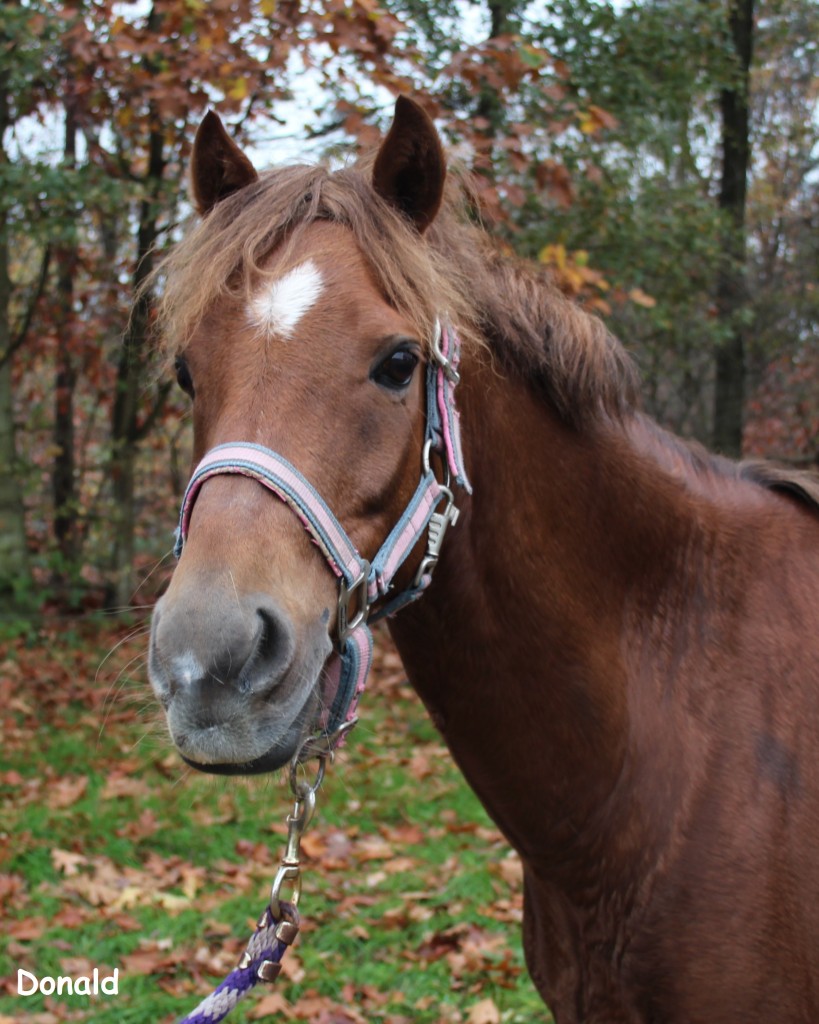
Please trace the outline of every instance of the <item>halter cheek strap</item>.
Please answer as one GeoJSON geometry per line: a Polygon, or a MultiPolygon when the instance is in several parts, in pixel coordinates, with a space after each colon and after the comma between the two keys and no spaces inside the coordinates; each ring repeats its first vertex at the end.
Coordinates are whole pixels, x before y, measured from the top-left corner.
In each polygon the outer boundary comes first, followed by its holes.
{"type": "Polygon", "coordinates": [[[204,482],[217,474],[238,474],[250,477],[275,494],[293,510],[339,580],[338,625],[338,647],[323,669],[321,691],[325,705],[319,724],[323,732],[338,746],[354,717],[372,662],[373,638],[367,623],[397,612],[401,607],[418,598],[429,585],[447,528],[457,522],[458,510],[448,483],[450,476],[470,494],[471,490],[463,463],[458,416],[453,395],[458,382],[459,342],[454,332],[437,324],[432,354],[427,364],[427,413],[422,475],[411,500],[370,564],[359,552],[323,498],[287,459],[264,446],[243,442],[221,444],[207,452],[192,475],[183,498],[174,552],[179,558],[186,538],[193,505],[204,482]],[[426,532],[427,550],[411,587],[395,596],[390,593],[396,572],[426,532]],[[437,451],[446,465],[446,484],[439,483],[429,464],[430,451],[437,451]],[[388,600],[371,616],[370,605],[384,597],[388,600]]]}

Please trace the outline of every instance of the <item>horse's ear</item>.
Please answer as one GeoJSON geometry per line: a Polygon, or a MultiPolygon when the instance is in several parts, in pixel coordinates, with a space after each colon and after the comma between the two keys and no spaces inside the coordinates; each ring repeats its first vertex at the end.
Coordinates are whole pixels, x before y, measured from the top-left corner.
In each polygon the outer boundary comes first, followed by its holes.
{"type": "Polygon", "coordinates": [[[446,174],[446,163],[442,146],[437,132],[431,120],[419,104],[405,96],[399,96],[396,103],[393,123],[377,155],[373,172],[373,186],[378,193],[412,221],[419,232],[423,232],[433,221],[441,204],[446,174]]]}
{"type": "Polygon", "coordinates": [[[191,158],[191,179],[193,200],[198,213],[203,216],[218,202],[239,189],[257,180],[258,175],[249,159],[229,136],[217,114],[208,110],[197,131],[191,158]]]}

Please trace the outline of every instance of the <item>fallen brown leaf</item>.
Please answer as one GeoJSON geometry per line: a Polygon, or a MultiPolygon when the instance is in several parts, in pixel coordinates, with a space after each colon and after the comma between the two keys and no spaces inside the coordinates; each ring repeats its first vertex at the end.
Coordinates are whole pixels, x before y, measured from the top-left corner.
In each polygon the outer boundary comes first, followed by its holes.
{"type": "Polygon", "coordinates": [[[499,875],[505,882],[511,886],[518,887],[522,886],[523,880],[523,870],[522,863],[518,855],[511,852],[497,863],[497,870],[499,875]]]}
{"type": "Polygon", "coordinates": [[[366,862],[372,860],[379,860],[393,857],[393,847],[381,837],[376,835],[367,835],[360,838],[354,845],[354,856],[360,862],[366,862]]]}
{"type": "Polygon", "coordinates": [[[63,809],[74,805],[87,790],[89,780],[87,774],[82,776],[68,777],[59,780],[50,786],[46,801],[49,808],[54,809],[63,809]]]}
{"type": "Polygon", "coordinates": [[[301,838],[301,851],[310,859],[316,860],[322,857],[327,850],[327,844],[323,837],[317,833],[308,833],[301,838]]]}
{"type": "Polygon", "coordinates": [[[123,955],[120,959],[124,975],[152,975],[177,966],[177,959],[166,950],[154,949],[144,949],[123,955]]]}
{"type": "Polygon", "coordinates": [[[8,922],[5,926],[5,933],[8,937],[24,941],[30,941],[41,937],[47,925],[46,919],[42,917],[38,917],[29,919],[8,922]]]}
{"type": "Polygon", "coordinates": [[[473,1005],[469,1012],[467,1019],[467,1024],[500,1024],[500,1011],[494,1002],[491,998],[487,998],[473,1005]]]}
{"type": "Polygon", "coordinates": [[[304,980],[306,972],[298,956],[290,950],[281,960],[281,976],[291,982],[297,984],[304,980]]]}
{"type": "Polygon", "coordinates": [[[280,1015],[290,1019],[293,1015],[292,1009],[288,1001],[279,993],[274,992],[263,997],[254,1007],[249,1014],[250,1018],[256,1020],[263,1019],[275,1015],[280,1015]]]}
{"type": "Polygon", "coordinates": [[[144,780],[119,772],[110,774],[100,794],[101,799],[106,800],[124,797],[138,797],[147,796],[151,791],[151,787],[144,780]]]}
{"type": "Polygon", "coordinates": [[[51,859],[55,869],[59,871],[67,878],[73,877],[79,874],[80,866],[85,866],[88,862],[86,857],[82,855],[58,848],[53,848],[51,852],[51,859]]]}

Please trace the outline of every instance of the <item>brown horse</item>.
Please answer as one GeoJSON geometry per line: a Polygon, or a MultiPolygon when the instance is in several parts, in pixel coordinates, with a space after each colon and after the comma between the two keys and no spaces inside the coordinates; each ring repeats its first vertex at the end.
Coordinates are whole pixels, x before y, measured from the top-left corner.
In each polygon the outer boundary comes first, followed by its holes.
{"type": "MultiPolygon", "coordinates": [[[[558,1022],[817,1023],[819,1016],[819,484],[810,476],[726,461],[674,438],[640,413],[632,363],[602,324],[563,298],[538,270],[500,255],[462,213],[464,190],[447,170],[437,133],[419,106],[403,98],[376,160],[338,171],[302,165],[258,174],[211,114],[199,129],[192,160],[193,195],[202,220],[169,258],[162,321],[181,384],[193,397],[196,458],[222,442],[247,441],[278,451],[316,487],[362,554],[371,559],[413,495],[421,468],[425,410],[423,375],[438,316],[453,324],[463,343],[458,405],[471,495],[455,487],[461,520],[447,535],[433,581],[423,596],[389,621],[408,674],[472,787],[524,862],[525,946],[531,975],[558,1022]]],[[[149,667],[174,740],[187,761],[210,771],[268,770],[286,762],[323,712],[322,669],[336,639],[337,581],[291,509],[251,478],[221,475],[206,480],[193,507],[181,560],[154,616],[149,667]]],[[[424,551],[420,543],[395,578],[396,591],[411,584],[424,551]]]]}

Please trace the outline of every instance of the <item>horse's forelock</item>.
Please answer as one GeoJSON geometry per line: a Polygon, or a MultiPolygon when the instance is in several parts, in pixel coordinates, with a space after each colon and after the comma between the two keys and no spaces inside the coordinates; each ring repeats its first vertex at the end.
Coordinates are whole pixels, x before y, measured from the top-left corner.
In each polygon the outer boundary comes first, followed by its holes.
{"type": "Polygon", "coordinates": [[[473,307],[456,266],[448,262],[424,239],[420,239],[411,224],[374,193],[365,170],[359,166],[332,172],[321,166],[293,166],[263,172],[258,181],[223,200],[185,235],[158,269],[154,279],[162,278],[157,327],[163,349],[172,356],[184,348],[205,315],[221,301],[239,298],[248,299],[261,278],[278,273],[278,267],[286,263],[293,248],[302,241],[304,229],[318,221],[328,221],[348,227],[368,261],[384,296],[431,338],[435,317],[444,314],[458,325],[465,342],[476,339],[473,307]],[[281,257],[271,266],[269,256],[276,249],[281,257]]]}
{"type": "Polygon", "coordinates": [[[630,358],[597,317],[591,316],[557,290],[544,270],[507,258],[468,214],[473,205],[465,176],[451,170],[443,207],[428,232],[420,237],[412,224],[376,194],[371,184],[372,158],[334,172],[321,165],[284,167],[261,173],[258,180],[218,203],[179,243],[156,272],[164,284],[158,312],[158,329],[165,352],[172,356],[184,348],[204,316],[220,302],[239,299],[247,303],[261,276],[276,273],[309,225],[323,219],[349,227],[386,299],[412,321],[429,340],[436,316],[449,317],[467,347],[487,343],[500,364],[531,379],[564,418],[578,426],[602,414],[618,417],[633,408],[637,400],[637,376],[630,358]],[[282,259],[270,266],[269,256],[278,249],[282,259]]]}

